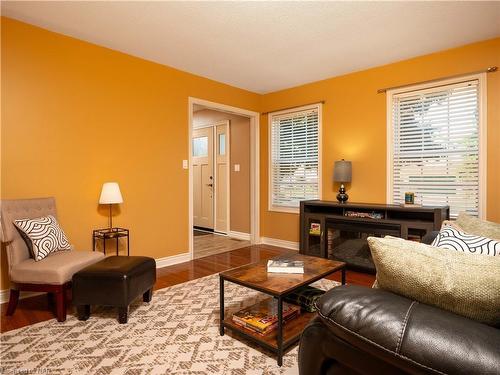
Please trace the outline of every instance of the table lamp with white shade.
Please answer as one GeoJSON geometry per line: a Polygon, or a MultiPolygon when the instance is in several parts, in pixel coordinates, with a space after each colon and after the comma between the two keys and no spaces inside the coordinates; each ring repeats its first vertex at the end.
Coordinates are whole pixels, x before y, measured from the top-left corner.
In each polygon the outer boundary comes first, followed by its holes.
{"type": "Polygon", "coordinates": [[[107,182],[103,184],[99,200],[99,204],[109,204],[109,228],[112,228],[112,204],[118,204],[123,202],[123,200],[119,186],[117,182],[107,182]]]}

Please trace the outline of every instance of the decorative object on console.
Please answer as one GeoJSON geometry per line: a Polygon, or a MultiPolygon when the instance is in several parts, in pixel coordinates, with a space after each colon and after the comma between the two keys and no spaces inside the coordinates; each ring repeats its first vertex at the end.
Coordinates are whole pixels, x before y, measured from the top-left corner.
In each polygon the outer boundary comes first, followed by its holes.
{"type": "Polygon", "coordinates": [[[342,183],[339,189],[339,193],[337,195],[337,200],[341,203],[345,203],[348,199],[348,195],[345,188],[344,183],[351,182],[352,174],[352,165],[351,161],[345,161],[343,158],[339,161],[335,161],[334,168],[334,181],[342,183]]]}
{"type": "Polygon", "coordinates": [[[420,207],[423,205],[419,204],[416,204],[415,201],[415,194],[412,192],[405,192],[404,199],[404,203],[401,203],[401,206],[404,207],[420,207]]]}
{"type": "Polygon", "coordinates": [[[407,205],[411,205],[415,203],[415,194],[412,192],[405,192],[405,198],[404,203],[407,205]]]}
{"type": "Polygon", "coordinates": [[[107,182],[103,184],[103,185],[99,201],[99,204],[109,204],[109,228],[112,229],[112,205],[115,204],[123,203],[123,199],[121,193],[118,183],[114,182],[107,182]]]}
{"type": "Polygon", "coordinates": [[[500,281],[500,257],[478,256],[468,254],[393,237],[378,238],[369,236],[368,241],[377,272],[376,281],[378,287],[420,302],[438,307],[469,318],[494,326],[500,325],[500,299],[498,298],[500,281]]]}
{"type": "Polygon", "coordinates": [[[456,226],[447,224],[450,222],[445,221],[442,228],[432,243],[431,246],[439,247],[466,253],[486,255],[493,256],[500,255],[500,242],[486,237],[469,234],[463,231],[459,230],[456,226]]]}
{"type": "Polygon", "coordinates": [[[29,249],[34,260],[39,261],[47,257],[50,253],[62,250],[71,250],[71,246],[64,232],[53,215],[49,215],[43,217],[32,219],[19,219],[13,221],[14,225],[18,228],[29,249]]]}

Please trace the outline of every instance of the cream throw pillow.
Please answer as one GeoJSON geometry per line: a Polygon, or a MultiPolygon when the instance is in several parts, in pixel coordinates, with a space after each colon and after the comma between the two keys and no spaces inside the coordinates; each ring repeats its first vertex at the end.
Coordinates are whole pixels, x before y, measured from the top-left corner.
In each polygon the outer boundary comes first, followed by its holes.
{"type": "Polygon", "coordinates": [[[456,223],[464,232],[476,235],[493,239],[500,241],[500,224],[493,222],[479,219],[475,217],[471,216],[464,212],[460,212],[457,218],[456,223]]]}
{"type": "Polygon", "coordinates": [[[453,250],[438,248],[412,241],[392,237],[378,238],[369,236],[368,241],[377,272],[376,281],[377,287],[396,293],[423,303],[436,306],[481,322],[500,327],[500,257],[493,257],[460,253],[453,250]]]}

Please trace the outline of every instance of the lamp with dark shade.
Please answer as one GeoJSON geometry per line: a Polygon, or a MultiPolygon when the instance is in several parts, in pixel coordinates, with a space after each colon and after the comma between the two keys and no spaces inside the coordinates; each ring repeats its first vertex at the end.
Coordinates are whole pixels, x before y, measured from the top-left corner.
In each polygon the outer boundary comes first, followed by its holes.
{"type": "Polygon", "coordinates": [[[343,159],[339,161],[335,161],[334,166],[334,181],[342,183],[339,189],[339,193],[337,195],[337,200],[341,203],[347,202],[348,198],[344,184],[344,183],[351,182],[352,172],[352,166],[351,161],[346,161],[343,159]]]}

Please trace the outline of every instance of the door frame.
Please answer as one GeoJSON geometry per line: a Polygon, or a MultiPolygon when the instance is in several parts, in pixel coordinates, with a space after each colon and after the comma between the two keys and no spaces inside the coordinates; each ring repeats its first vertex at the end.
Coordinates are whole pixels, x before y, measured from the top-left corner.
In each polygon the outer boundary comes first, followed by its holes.
{"type": "MultiPolygon", "coordinates": [[[[250,121],[250,238],[251,244],[256,244],[260,243],[260,180],[259,176],[260,148],[259,142],[260,132],[260,113],[244,109],[210,101],[194,97],[188,97],[188,180],[189,190],[188,219],[189,257],[193,260],[193,182],[192,159],[192,140],[194,104],[201,105],[210,109],[242,116],[249,117],[250,121]]],[[[230,230],[230,223],[228,220],[228,226],[230,230]]],[[[231,165],[229,169],[231,172],[231,165]]]]}
{"type": "Polygon", "coordinates": [[[212,163],[212,170],[214,187],[213,192],[213,229],[214,233],[222,233],[216,230],[217,222],[217,189],[219,188],[217,167],[216,169],[218,150],[217,144],[218,146],[217,130],[216,132],[217,126],[225,125],[227,128],[226,139],[227,145],[226,149],[227,159],[227,164],[226,168],[227,172],[226,191],[227,191],[226,202],[226,226],[225,231],[227,235],[229,235],[230,229],[230,200],[231,194],[230,183],[231,161],[230,154],[231,150],[230,143],[231,139],[230,134],[230,120],[220,120],[214,122],[193,126],[192,131],[198,129],[211,128],[212,136],[212,150],[213,156],[211,161],[212,163]]]}
{"type": "Polygon", "coordinates": [[[231,187],[230,181],[231,173],[231,161],[230,154],[231,150],[230,143],[231,139],[230,134],[230,120],[224,120],[214,123],[212,129],[214,142],[213,161],[213,173],[215,185],[213,202],[214,206],[214,233],[218,232],[217,229],[217,220],[218,200],[217,198],[219,186],[218,166],[217,161],[219,154],[219,149],[218,145],[219,139],[217,133],[217,126],[226,125],[226,140],[227,146],[225,150],[226,154],[226,192],[226,227],[225,229],[226,235],[229,235],[230,229],[231,187]]]}

